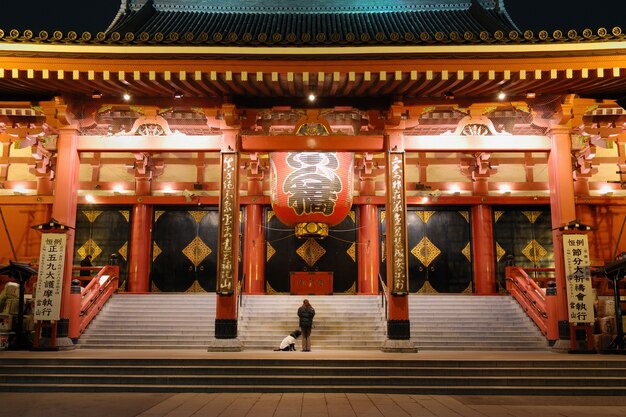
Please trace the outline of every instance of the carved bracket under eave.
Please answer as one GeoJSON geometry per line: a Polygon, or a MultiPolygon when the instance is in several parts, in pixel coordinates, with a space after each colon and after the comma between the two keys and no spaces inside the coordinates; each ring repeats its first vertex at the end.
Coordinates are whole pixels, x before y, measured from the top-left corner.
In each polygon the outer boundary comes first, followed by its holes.
{"type": "Polygon", "coordinates": [[[507,132],[498,132],[489,118],[485,116],[466,116],[460,120],[454,132],[447,131],[444,135],[478,136],[510,136],[511,134],[507,132]]]}
{"type": "Polygon", "coordinates": [[[592,161],[596,154],[596,146],[588,143],[580,150],[574,153],[574,179],[589,178],[598,172],[598,168],[593,166],[592,161]]]}
{"type": "Polygon", "coordinates": [[[126,166],[128,172],[134,174],[136,179],[146,179],[150,180],[162,175],[164,168],[164,164],[162,160],[153,158],[151,154],[144,152],[139,152],[134,154],[135,160],[134,164],[126,166]]]}
{"type": "Polygon", "coordinates": [[[461,173],[473,181],[481,179],[486,179],[497,173],[499,165],[494,161],[491,160],[491,153],[485,152],[473,154],[473,158],[466,158],[461,160],[460,167],[461,173]]]}

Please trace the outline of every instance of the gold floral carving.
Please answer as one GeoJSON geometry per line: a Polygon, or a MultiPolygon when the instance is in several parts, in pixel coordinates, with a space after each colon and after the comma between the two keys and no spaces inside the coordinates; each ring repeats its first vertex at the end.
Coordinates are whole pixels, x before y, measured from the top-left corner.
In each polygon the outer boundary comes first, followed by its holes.
{"type": "Polygon", "coordinates": [[[496,242],[496,256],[498,263],[506,253],[506,251],[500,246],[498,242],[496,242]]]}
{"type": "Polygon", "coordinates": [[[418,293],[423,294],[436,294],[439,292],[428,282],[430,281],[426,280],[422,287],[419,289],[418,293]]]}
{"type": "Polygon", "coordinates": [[[103,211],[97,210],[84,210],[82,213],[85,215],[90,223],[94,223],[97,218],[102,212],[103,211]]]}
{"type": "Polygon", "coordinates": [[[347,249],[346,253],[351,257],[354,262],[356,262],[356,244],[354,241],[351,246],[347,249]]]}
{"type": "Polygon", "coordinates": [[[154,243],[153,241],[153,253],[152,260],[155,261],[158,256],[162,253],[162,251],[155,241],[154,243]]]}
{"type": "Polygon", "coordinates": [[[353,223],[356,223],[356,216],[355,211],[351,211],[348,213],[348,217],[350,217],[353,223]]]}
{"type": "Polygon", "coordinates": [[[458,213],[465,219],[468,224],[469,222],[469,212],[467,211],[459,211],[458,213]]]}
{"type": "Polygon", "coordinates": [[[276,252],[276,251],[273,247],[269,242],[267,242],[266,255],[266,261],[269,261],[276,252]]]}
{"type": "Polygon", "coordinates": [[[416,213],[418,217],[422,220],[422,222],[426,224],[430,219],[432,216],[436,214],[436,212],[434,211],[417,211],[416,213]]]}
{"type": "Polygon", "coordinates": [[[471,247],[470,242],[468,242],[461,252],[466,258],[470,263],[471,261],[471,247]]]}
{"type": "Polygon", "coordinates": [[[120,210],[119,212],[125,219],[128,223],[130,220],[130,211],[126,210],[120,210]]]}
{"type": "Polygon", "coordinates": [[[189,211],[188,213],[194,218],[197,223],[200,223],[202,219],[207,213],[206,211],[189,211]]]}
{"type": "Polygon", "coordinates": [[[196,267],[207,257],[213,252],[204,242],[200,237],[196,236],[182,251],[182,252],[196,267]]]}
{"type": "Polygon", "coordinates": [[[504,211],[495,211],[494,214],[494,221],[496,224],[504,213],[504,211]]]}
{"type": "Polygon", "coordinates": [[[319,245],[315,239],[310,238],[295,251],[307,264],[310,267],[314,266],[317,261],[326,253],[325,249],[320,245],[319,245]]]}
{"type": "Polygon", "coordinates": [[[543,213],[542,211],[522,211],[523,214],[527,217],[531,224],[534,224],[536,221],[543,213]]]}
{"type": "Polygon", "coordinates": [[[125,242],[118,250],[118,252],[126,262],[128,259],[128,242],[125,242]]]}
{"type": "Polygon", "coordinates": [[[189,293],[202,293],[206,292],[201,286],[198,281],[199,280],[194,280],[193,284],[184,292],[189,293]]]}
{"type": "Polygon", "coordinates": [[[155,210],[154,222],[156,223],[161,216],[166,212],[162,210],[157,210],[156,212],[155,210]]]}
{"type": "Polygon", "coordinates": [[[87,255],[91,255],[94,260],[102,253],[102,250],[93,239],[88,239],[76,252],[84,259],[87,255]]]}
{"type": "Polygon", "coordinates": [[[428,267],[432,262],[435,258],[441,254],[441,250],[434,245],[426,236],[410,251],[424,266],[428,267]]]}
{"type": "Polygon", "coordinates": [[[530,241],[522,251],[522,252],[529,260],[535,264],[539,263],[547,254],[547,250],[540,245],[537,241],[533,239],[534,240],[530,241]]]}
{"type": "Polygon", "coordinates": [[[268,210],[267,213],[267,222],[269,223],[271,219],[272,219],[275,214],[275,212],[271,210],[268,210]]]}

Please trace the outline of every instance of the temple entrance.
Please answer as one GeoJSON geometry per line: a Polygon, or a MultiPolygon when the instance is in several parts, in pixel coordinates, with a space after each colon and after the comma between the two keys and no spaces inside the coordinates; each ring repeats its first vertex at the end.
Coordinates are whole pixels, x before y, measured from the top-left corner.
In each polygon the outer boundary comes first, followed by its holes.
{"type": "Polygon", "coordinates": [[[283,224],[277,217],[271,209],[266,209],[266,224],[266,290],[267,294],[290,293],[290,277],[292,272],[316,272],[325,273],[332,272],[332,293],[357,293],[357,287],[357,221],[355,211],[350,211],[349,215],[339,224],[330,228],[329,236],[323,239],[305,238],[299,239],[295,236],[294,229],[283,224]]]}
{"type": "MultiPolygon", "coordinates": [[[[503,292],[506,287],[505,278],[505,268],[507,261],[512,261],[518,266],[525,268],[554,268],[554,261],[553,244],[551,226],[551,215],[549,207],[540,207],[535,206],[523,208],[503,207],[493,209],[497,283],[499,293],[503,292]]],[[[542,273],[534,272],[539,278],[542,273]]]]}
{"type": "Polygon", "coordinates": [[[469,209],[447,209],[427,210],[423,208],[410,208],[407,212],[408,258],[410,293],[472,293],[472,276],[469,213],[469,209]]]}
{"type": "Polygon", "coordinates": [[[115,254],[120,268],[120,287],[124,288],[128,270],[127,265],[129,250],[131,209],[127,207],[100,207],[96,210],[89,206],[82,206],[77,208],[76,229],[74,251],[74,264],[78,264],[88,255],[92,255],[92,265],[108,265],[111,255],[115,254]]]}
{"type": "Polygon", "coordinates": [[[150,274],[151,292],[215,292],[216,286],[217,247],[218,225],[218,211],[213,208],[198,207],[192,210],[184,210],[171,208],[155,210],[152,228],[152,266],[150,274]]]}

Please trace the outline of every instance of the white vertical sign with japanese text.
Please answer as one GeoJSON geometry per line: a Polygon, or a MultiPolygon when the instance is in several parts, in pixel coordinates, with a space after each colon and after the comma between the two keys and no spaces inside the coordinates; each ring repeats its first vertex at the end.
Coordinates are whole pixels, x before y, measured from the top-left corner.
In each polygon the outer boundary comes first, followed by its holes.
{"type": "Polygon", "coordinates": [[[36,297],[34,303],[34,320],[39,321],[57,321],[60,317],[60,313],[62,289],[66,244],[66,234],[60,233],[43,233],[42,238],[40,252],[36,297]]]}
{"type": "Polygon", "coordinates": [[[563,241],[568,309],[569,321],[573,323],[594,323],[593,297],[588,240],[586,235],[578,234],[564,234],[563,241]]]}

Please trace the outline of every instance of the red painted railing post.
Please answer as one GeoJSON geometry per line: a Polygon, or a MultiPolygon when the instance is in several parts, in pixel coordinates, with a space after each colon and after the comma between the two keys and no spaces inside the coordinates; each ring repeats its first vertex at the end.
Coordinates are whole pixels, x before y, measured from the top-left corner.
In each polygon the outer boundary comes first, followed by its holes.
{"type": "Polygon", "coordinates": [[[557,297],[557,293],[556,282],[550,281],[546,290],[546,311],[548,316],[547,319],[547,333],[546,337],[551,344],[555,342],[559,339],[558,326],[557,304],[558,302],[557,297]]]}
{"type": "Polygon", "coordinates": [[[70,291],[69,304],[70,302],[69,311],[69,323],[68,336],[75,344],[80,336],[80,321],[82,297],[81,292],[80,281],[76,279],[72,280],[72,285],[70,291]]]}

